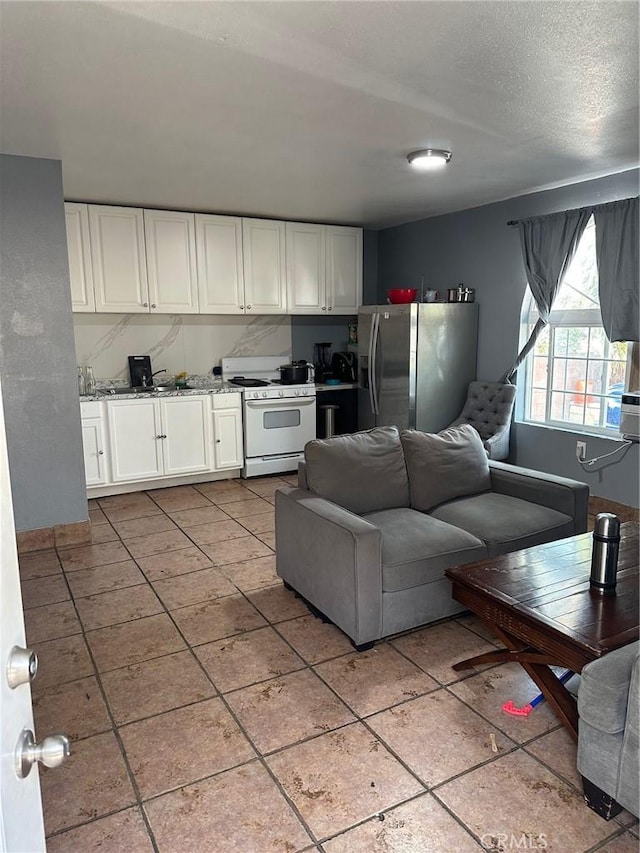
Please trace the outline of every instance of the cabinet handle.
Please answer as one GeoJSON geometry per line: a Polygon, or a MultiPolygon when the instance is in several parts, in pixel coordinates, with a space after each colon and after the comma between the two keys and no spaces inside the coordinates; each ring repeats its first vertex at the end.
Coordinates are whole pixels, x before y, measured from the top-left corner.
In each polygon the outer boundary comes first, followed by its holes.
{"type": "Polygon", "coordinates": [[[145,303],[142,303],[143,307],[148,307],[148,303],[147,302],[143,302],[145,303]]]}
{"type": "Polygon", "coordinates": [[[222,440],[218,439],[217,438],[216,443],[221,443],[221,441],[222,440]]]}
{"type": "Polygon", "coordinates": [[[326,306],[322,306],[322,310],[325,311],[327,310],[326,306]]]}
{"type": "Polygon", "coordinates": [[[331,311],[332,310],[332,306],[329,306],[328,309],[328,311],[331,311]]]}
{"type": "Polygon", "coordinates": [[[246,306],[247,310],[251,310],[252,306],[250,305],[248,305],[246,306]]]}
{"type": "Polygon", "coordinates": [[[244,310],[245,308],[245,306],[243,305],[238,306],[240,307],[240,309],[244,310]]]}
{"type": "Polygon", "coordinates": [[[155,309],[157,307],[156,304],[152,303],[151,306],[152,309],[155,309]]]}
{"type": "Polygon", "coordinates": [[[100,450],[98,451],[98,455],[104,455],[104,451],[100,450]]]}

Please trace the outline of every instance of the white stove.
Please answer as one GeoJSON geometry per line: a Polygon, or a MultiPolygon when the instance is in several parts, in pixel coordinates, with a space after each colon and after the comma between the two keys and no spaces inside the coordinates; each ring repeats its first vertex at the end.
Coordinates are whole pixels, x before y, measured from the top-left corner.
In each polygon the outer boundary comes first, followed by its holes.
{"type": "Polygon", "coordinates": [[[297,470],[298,462],[302,459],[305,444],[316,437],[316,389],[313,380],[300,384],[285,384],[280,382],[279,367],[287,361],[286,357],[274,356],[232,357],[222,359],[222,377],[224,381],[237,387],[243,394],[243,423],[245,458],[242,476],[249,477],[297,470]]]}

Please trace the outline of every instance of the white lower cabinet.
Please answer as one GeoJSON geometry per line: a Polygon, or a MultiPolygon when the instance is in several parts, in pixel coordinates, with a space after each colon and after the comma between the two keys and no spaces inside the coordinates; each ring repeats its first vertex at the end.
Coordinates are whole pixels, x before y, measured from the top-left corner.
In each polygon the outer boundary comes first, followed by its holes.
{"type": "Polygon", "coordinates": [[[101,403],[97,402],[81,403],[81,417],[84,460],[86,483],[87,487],[103,485],[109,481],[108,460],[108,448],[104,409],[101,403]]]}
{"type": "Polygon", "coordinates": [[[243,449],[241,399],[241,394],[213,395],[214,468],[218,470],[238,468],[243,465],[243,449]]]}
{"type": "Polygon", "coordinates": [[[151,398],[141,397],[81,403],[82,432],[86,482],[89,492],[100,496],[148,487],[147,481],[162,480],[167,485],[218,479],[243,465],[241,393],[206,394],[151,398]]]}
{"type": "Polygon", "coordinates": [[[178,476],[211,470],[211,448],[209,412],[210,401],[207,395],[198,396],[108,401],[109,436],[112,464],[112,477],[114,482],[150,479],[167,476],[178,476]]]}
{"type": "Polygon", "coordinates": [[[210,401],[208,395],[159,399],[163,435],[162,446],[165,475],[179,475],[212,470],[211,448],[210,401]]]}
{"type": "Polygon", "coordinates": [[[128,400],[107,401],[108,414],[109,440],[111,453],[113,482],[161,477],[163,473],[162,458],[160,416],[158,400],[128,400]]]}

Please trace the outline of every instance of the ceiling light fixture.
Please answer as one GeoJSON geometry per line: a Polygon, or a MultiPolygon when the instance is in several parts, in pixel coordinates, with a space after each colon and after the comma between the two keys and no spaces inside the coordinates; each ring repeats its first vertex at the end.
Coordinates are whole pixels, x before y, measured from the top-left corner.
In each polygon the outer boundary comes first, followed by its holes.
{"type": "Polygon", "coordinates": [[[421,170],[430,170],[442,168],[449,163],[452,157],[452,153],[448,150],[427,148],[411,152],[407,157],[408,163],[415,168],[421,170]]]}

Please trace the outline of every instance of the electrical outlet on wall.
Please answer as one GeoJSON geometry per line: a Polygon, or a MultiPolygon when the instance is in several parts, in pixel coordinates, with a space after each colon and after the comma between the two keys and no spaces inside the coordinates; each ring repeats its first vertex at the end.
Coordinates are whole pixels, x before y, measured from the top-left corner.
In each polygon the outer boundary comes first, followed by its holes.
{"type": "Polygon", "coordinates": [[[576,457],[578,461],[584,461],[586,458],[586,441],[576,441],[576,457]]]}

